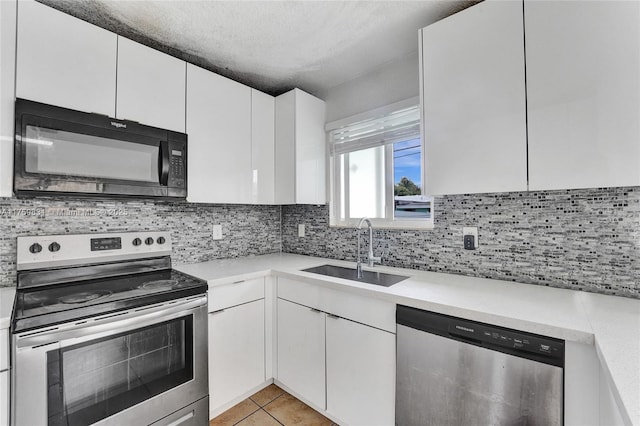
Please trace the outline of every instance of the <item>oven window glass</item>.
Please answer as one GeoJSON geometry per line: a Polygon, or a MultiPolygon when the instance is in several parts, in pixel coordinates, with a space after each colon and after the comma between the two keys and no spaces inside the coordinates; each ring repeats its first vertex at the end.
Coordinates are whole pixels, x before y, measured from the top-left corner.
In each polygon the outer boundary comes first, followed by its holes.
{"type": "Polygon", "coordinates": [[[60,175],[121,180],[150,182],[159,183],[158,165],[159,145],[149,145],[124,141],[96,136],[51,129],[32,125],[26,125],[26,139],[22,140],[25,151],[25,169],[27,173],[60,175]]]}
{"type": "Polygon", "coordinates": [[[193,379],[193,316],[188,316],[129,332],[60,349],[47,353],[48,417],[48,425],[89,425],[193,379]]]}

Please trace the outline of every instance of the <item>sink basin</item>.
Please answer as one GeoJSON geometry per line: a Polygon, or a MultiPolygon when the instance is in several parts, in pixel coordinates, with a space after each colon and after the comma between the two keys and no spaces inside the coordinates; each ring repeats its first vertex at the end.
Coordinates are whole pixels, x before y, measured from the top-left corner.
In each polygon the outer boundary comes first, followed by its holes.
{"type": "Polygon", "coordinates": [[[388,287],[393,285],[408,278],[407,276],[403,276],[363,270],[363,278],[357,278],[357,273],[355,268],[350,268],[331,265],[322,265],[316,267],[305,269],[302,271],[339,278],[381,286],[388,287]]]}

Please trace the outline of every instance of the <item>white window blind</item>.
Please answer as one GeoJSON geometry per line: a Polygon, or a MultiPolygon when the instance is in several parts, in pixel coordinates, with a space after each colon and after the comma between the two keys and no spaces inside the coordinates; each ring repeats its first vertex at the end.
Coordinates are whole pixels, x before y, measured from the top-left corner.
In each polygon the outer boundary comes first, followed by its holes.
{"type": "Polygon", "coordinates": [[[369,217],[376,226],[392,228],[433,228],[432,198],[421,194],[422,178],[422,147],[420,135],[420,107],[414,103],[405,102],[397,109],[393,106],[385,107],[383,111],[378,111],[332,123],[327,126],[330,147],[331,181],[331,225],[336,226],[354,226],[361,217],[369,217]]]}
{"type": "Polygon", "coordinates": [[[330,142],[333,155],[338,155],[365,149],[391,144],[409,139],[420,135],[420,112],[419,105],[394,112],[378,118],[365,120],[338,128],[330,131],[330,142]]]}

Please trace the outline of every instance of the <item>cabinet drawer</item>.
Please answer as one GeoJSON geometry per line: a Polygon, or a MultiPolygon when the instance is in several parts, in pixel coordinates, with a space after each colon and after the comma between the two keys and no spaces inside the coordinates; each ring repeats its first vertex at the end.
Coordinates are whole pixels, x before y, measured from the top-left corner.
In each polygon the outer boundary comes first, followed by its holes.
{"type": "Polygon", "coordinates": [[[228,284],[212,287],[209,290],[208,310],[211,312],[264,298],[264,277],[247,280],[239,280],[228,284]]]}
{"type": "Polygon", "coordinates": [[[0,332],[0,371],[8,369],[9,365],[8,366],[9,354],[9,338],[8,329],[2,329],[0,332]]]}
{"type": "Polygon", "coordinates": [[[329,290],[325,299],[324,310],[329,313],[364,324],[384,330],[395,334],[396,330],[395,316],[396,304],[371,297],[357,295],[346,292],[333,290],[329,290]]]}
{"type": "Polygon", "coordinates": [[[343,291],[326,288],[317,285],[309,284],[280,277],[278,281],[278,297],[348,319],[395,333],[395,303],[380,300],[372,297],[362,296],[343,291]]]}
{"type": "Polygon", "coordinates": [[[286,300],[304,305],[308,307],[324,310],[323,303],[322,301],[327,299],[326,293],[329,289],[314,285],[292,280],[286,278],[278,277],[277,284],[277,295],[278,297],[286,300]]]}

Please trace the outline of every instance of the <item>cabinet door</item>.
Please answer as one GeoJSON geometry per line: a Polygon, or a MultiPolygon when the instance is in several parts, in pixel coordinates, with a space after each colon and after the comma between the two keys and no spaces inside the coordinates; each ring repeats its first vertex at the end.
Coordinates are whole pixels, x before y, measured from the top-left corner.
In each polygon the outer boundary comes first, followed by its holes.
{"type": "Polygon", "coordinates": [[[276,149],[275,198],[277,204],[324,204],[326,200],[326,134],[324,129],[325,123],[325,102],[298,89],[295,89],[276,97],[275,128],[276,137],[275,144],[276,149]]]}
{"type": "Polygon", "coordinates": [[[391,333],[327,314],[326,327],[327,412],[350,425],[374,426],[395,425],[395,335],[391,333]]]}
{"type": "Polygon", "coordinates": [[[250,203],[252,182],[251,159],[251,88],[192,65],[187,64],[187,132],[189,136],[188,155],[188,201],[193,202],[218,203],[250,203]]]}
{"type": "Polygon", "coordinates": [[[295,90],[295,159],[296,181],[295,191],[296,197],[296,204],[326,204],[326,183],[325,174],[326,152],[325,113],[325,102],[296,88],[295,90]]]}
{"type": "Polygon", "coordinates": [[[113,33],[34,1],[18,1],[16,92],[18,97],[86,112],[93,112],[113,117],[115,113],[117,36],[113,33]]]}
{"type": "Polygon", "coordinates": [[[209,390],[210,412],[214,412],[220,406],[250,391],[254,388],[265,382],[265,366],[264,307],[264,299],[252,302],[209,314],[209,390]]]}
{"type": "Polygon", "coordinates": [[[276,204],[295,204],[296,175],[295,134],[295,91],[292,90],[275,98],[275,197],[276,204]]]}
{"type": "Polygon", "coordinates": [[[527,190],[524,52],[522,3],[514,1],[485,1],[422,29],[421,80],[422,84],[423,130],[425,153],[426,194],[430,195],[514,191],[527,190]]]}
{"type": "Polygon", "coordinates": [[[186,63],[180,60],[148,47],[122,37],[118,37],[117,88],[117,97],[116,114],[118,118],[131,120],[153,126],[180,132],[185,132],[186,63]]]}
{"type": "Polygon", "coordinates": [[[0,371],[0,426],[9,426],[9,371],[0,371]]]}
{"type": "Polygon", "coordinates": [[[277,299],[277,306],[278,312],[277,325],[278,341],[277,346],[278,350],[277,369],[278,379],[284,384],[320,409],[324,409],[325,405],[325,313],[281,299],[277,299]]]}
{"type": "Polygon", "coordinates": [[[14,128],[15,82],[15,54],[16,32],[16,7],[17,1],[0,1],[0,197],[11,197],[13,184],[13,150],[14,128]]]}
{"type": "Polygon", "coordinates": [[[526,1],[525,6],[528,123],[529,135],[529,189],[536,190],[624,186],[640,186],[640,2],[634,1],[571,2],[553,1],[526,1]]]}
{"type": "Polygon", "coordinates": [[[251,142],[252,172],[252,204],[275,204],[275,99],[271,96],[251,88],[251,142]]]}

